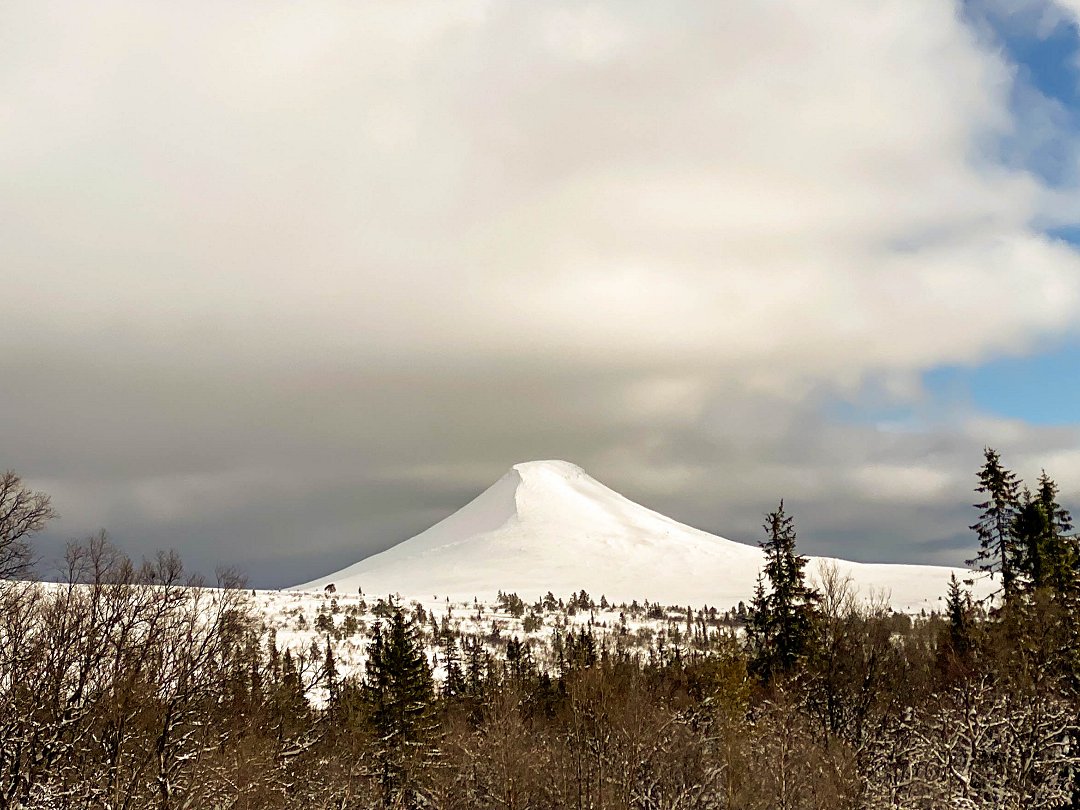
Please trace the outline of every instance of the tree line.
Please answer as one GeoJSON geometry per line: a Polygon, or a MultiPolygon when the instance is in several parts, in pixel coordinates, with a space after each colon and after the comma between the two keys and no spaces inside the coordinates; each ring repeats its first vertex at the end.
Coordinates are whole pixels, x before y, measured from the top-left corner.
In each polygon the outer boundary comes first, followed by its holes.
{"type": "MultiPolygon", "coordinates": [[[[972,564],[1001,584],[1001,594],[984,604],[973,600],[964,582],[949,582],[942,614],[896,616],[882,599],[860,599],[836,569],[824,569],[812,584],[796,546],[796,524],[781,502],[762,525],[765,566],[738,627],[708,629],[707,644],[656,643],[644,651],[620,643],[620,634],[596,635],[591,626],[556,631],[554,659],[541,661],[527,638],[505,638],[497,648],[416,616],[388,600],[367,635],[366,665],[361,675],[342,676],[329,639],[304,651],[280,647],[240,577],[223,570],[212,584],[186,574],[178,555],[166,552],[138,565],[100,536],[69,546],[62,583],[32,583],[30,537],[54,515],[47,495],[30,491],[11,473],[0,482],[0,730],[0,808],[314,808],[598,808],[763,810],[767,808],[1080,808],[1076,769],[1080,763],[1080,644],[1078,640],[1080,561],[1071,519],[1047,475],[1029,492],[989,448],[977,479],[979,556],[972,564]]],[[[506,608],[525,612],[518,599],[502,594],[506,608]]]]}

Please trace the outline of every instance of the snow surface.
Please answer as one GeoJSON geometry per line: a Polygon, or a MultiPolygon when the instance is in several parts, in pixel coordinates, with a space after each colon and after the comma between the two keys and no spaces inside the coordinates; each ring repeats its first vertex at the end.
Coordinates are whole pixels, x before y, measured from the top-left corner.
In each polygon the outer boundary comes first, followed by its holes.
{"type": "MultiPolygon", "coordinates": [[[[674,605],[711,605],[723,610],[750,600],[763,560],[762,550],[687,526],[638,504],[598,482],[573,463],[552,460],[520,463],[464,507],[415,537],[342,570],[293,588],[299,590],[320,589],[333,582],[339,593],[398,594],[425,602],[436,599],[492,601],[499,590],[534,601],[550,591],[561,597],[584,589],[598,600],[601,594],[613,601],[649,600],[674,605]]],[[[822,563],[834,564],[842,576],[849,576],[861,596],[883,595],[894,609],[911,613],[941,609],[951,573],[961,580],[973,578],[970,570],[937,566],[857,563],[826,558],[810,558],[808,573],[814,579],[822,563]]],[[[974,596],[985,597],[994,585],[985,579],[975,581],[974,596]]]]}
{"type": "MultiPolygon", "coordinates": [[[[444,598],[399,603],[416,622],[435,681],[445,681],[446,673],[440,634],[448,629],[454,638],[478,643],[497,660],[505,659],[507,642],[512,638],[525,643],[541,670],[555,675],[561,669],[553,644],[556,632],[563,637],[587,629],[593,636],[599,649],[618,650],[646,656],[659,645],[690,650],[694,644],[686,625],[686,608],[657,610],[657,606],[611,604],[607,608],[575,609],[568,605],[549,607],[530,605],[522,616],[514,615],[504,606],[469,599],[457,602],[444,598]]],[[[378,598],[338,593],[295,591],[256,591],[253,601],[260,614],[264,633],[272,632],[278,651],[291,650],[306,694],[315,706],[326,706],[328,692],[320,677],[326,643],[331,645],[339,676],[363,677],[374,623],[382,621],[377,612],[378,598]],[[320,616],[331,624],[319,629],[320,616]]],[[[703,621],[712,640],[719,633],[738,632],[737,625],[724,616],[698,611],[696,621],[703,621]]]]}

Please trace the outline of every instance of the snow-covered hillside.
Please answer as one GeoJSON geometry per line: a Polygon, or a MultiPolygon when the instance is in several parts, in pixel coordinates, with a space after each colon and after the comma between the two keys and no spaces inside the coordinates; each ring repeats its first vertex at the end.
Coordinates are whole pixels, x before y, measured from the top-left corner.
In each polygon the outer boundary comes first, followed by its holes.
{"type": "MultiPolygon", "coordinates": [[[[396,603],[416,622],[434,677],[441,682],[446,674],[441,660],[443,636],[478,643],[496,660],[504,659],[507,641],[514,639],[526,643],[540,668],[550,673],[559,672],[554,649],[555,637],[588,630],[599,648],[648,656],[650,649],[679,647],[684,651],[709,648],[724,633],[737,633],[740,619],[731,613],[645,603],[609,604],[589,597],[587,609],[581,602],[581,594],[568,594],[513,609],[514,595],[488,603],[471,599],[457,602],[444,599],[396,603]]],[[[308,695],[318,706],[326,702],[326,692],[316,681],[327,643],[332,649],[339,675],[362,677],[374,623],[386,620],[379,607],[383,599],[352,594],[294,590],[253,592],[252,603],[267,634],[272,633],[278,650],[290,649],[310,685],[308,695]]]]}
{"type": "MultiPolygon", "coordinates": [[[[320,589],[333,582],[339,593],[398,594],[425,602],[436,599],[493,601],[499,590],[536,601],[550,591],[560,595],[584,590],[617,602],[648,599],[666,604],[712,605],[724,610],[750,598],[762,561],[762,550],[689,527],[631,501],[593,479],[580,468],[566,461],[536,461],[518,464],[467,505],[419,535],[342,570],[300,586],[296,590],[320,589]]],[[[883,592],[895,609],[908,612],[938,608],[952,572],[960,578],[971,578],[967,570],[937,566],[866,564],[812,557],[807,572],[813,577],[823,562],[835,564],[841,575],[850,577],[863,596],[883,592]]],[[[976,582],[976,597],[990,590],[990,582],[976,582]]]]}

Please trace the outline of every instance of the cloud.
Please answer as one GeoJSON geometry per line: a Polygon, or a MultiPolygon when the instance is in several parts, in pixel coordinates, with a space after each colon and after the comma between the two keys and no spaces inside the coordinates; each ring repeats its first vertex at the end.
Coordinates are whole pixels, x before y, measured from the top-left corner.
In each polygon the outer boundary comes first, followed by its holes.
{"type": "Polygon", "coordinates": [[[106,521],[135,548],[177,543],[199,561],[242,558],[276,581],[289,580],[266,561],[306,546],[324,555],[358,555],[402,538],[519,459],[561,455],[714,529],[748,531],[777,489],[818,504],[838,537],[888,510],[887,535],[946,536],[914,513],[919,498],[940,498],[988,436],[951,439],[933,425],[909,445],[872,426],[833,425],[820,414],[823,402],[874,380],[909,401],[922,395],[912,380],[926,367],[1027,351],[1074,328],[1080,295],[1077,252],[1039,230],[1070,195],[1001,155],[1001,145],[1027,124],[1016,117],[1017,70],[952,4],[928,0],[771,4],[554,2],[538,4],[443,0],[404,6],[348,3],[187,5],[7,3],[0,15],[0,207],[4,397],[0,410],[6,462],[50,484],[72,532],[106,521]],[[719,491],[694,481],[722,472],[719,491]],[[932,454],[940,441],[951,443],[946,461],[932,454]]]}

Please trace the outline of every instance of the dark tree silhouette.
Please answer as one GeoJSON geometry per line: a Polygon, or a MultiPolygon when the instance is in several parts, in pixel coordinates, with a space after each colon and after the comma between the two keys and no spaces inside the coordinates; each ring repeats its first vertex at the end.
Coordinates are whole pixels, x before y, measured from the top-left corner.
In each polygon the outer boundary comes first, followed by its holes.
{"type": "Polygon", "coordinates": [[[391,614],[385,630],[380,622],[374,625],[368,656],[365,689],[371,708],[371,720],[376,736],[376,752],[384,795],[387,807],[402,799],[410,807],[417,790],[416,778],[427,757],[433,726],[433,690],[431,674],[417,628],[406,617],[401,608],[390,603],[391,614]]]}
{"type": "Polygon", "coordinates": [[[985,500],[974,505],[980,510],[979,520],[970,527],[979,537],[980,549],[975,558],[967,562],[969,566],[988,573],[1000,573],[1005,600],[1012,599],[1016,590],[1016,571],[1019,553],[1014,536],[1014,523],[1019,507],[1019,491],[1020,483],[1015,474],[1003,467],[998,452],[988,446],[984,451],[985,463],[978,473],[979,484],[974,491],[987,495],[985,500]]]}
{"type": "Polygon", "coordinates": [[[32,567],[32,554],[27,541],[30,536],[44,528],[48,521],[56,516],[47,494],[33,491],[24,485],[20,477],[10,470],[0,475],[0,580],[24,576],[32,567]]]}
{"type": "Polygon", "coordinates": [[[752,643],[757,646],[752,669],[766,682],[776,675],[792,673],[799,661],[810,650],[815,630],[815,607],[818,595],[806,585],[804,570],[807,560],[796,553],[794,519],[786,514],[782,499],[777,510],[768,514],[763,525],[767,536],[760,544],[765,554],[764,574],[771,586],[767,594],[760,580],[751,609],[752,643]]]}

